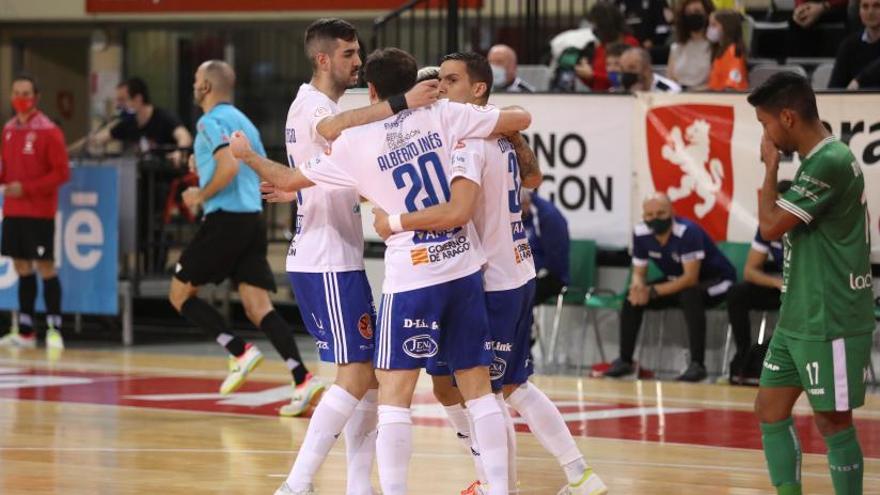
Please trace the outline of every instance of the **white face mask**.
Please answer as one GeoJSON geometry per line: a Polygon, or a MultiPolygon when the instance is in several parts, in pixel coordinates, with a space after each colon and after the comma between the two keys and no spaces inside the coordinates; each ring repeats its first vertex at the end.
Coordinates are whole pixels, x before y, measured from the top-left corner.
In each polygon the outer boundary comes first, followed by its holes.
{"type": "Polygon", "coordinates": [[[706,32],[706,37],[710,42],[714,43],[718,43],[721,39],[721,29],[716,26],[709,26],[706,32]]]}
{"type": "Polygon", "coordinates": [[[506,70],[502,67],[495,65],[491,65],[491,68],[493,76],[493,88],[501,88],[507,85],[507,75],[506,70]]]}

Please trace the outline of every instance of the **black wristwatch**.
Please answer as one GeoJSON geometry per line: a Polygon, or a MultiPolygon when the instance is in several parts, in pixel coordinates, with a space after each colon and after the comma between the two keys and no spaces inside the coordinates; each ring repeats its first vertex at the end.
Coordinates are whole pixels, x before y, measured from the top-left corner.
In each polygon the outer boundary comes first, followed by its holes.
{"type": "Polygon", "coordinates": [[[658,297],[658,293],[654,285],[649,285],[649,299],[653,300],[654,299],[658,297]]]}

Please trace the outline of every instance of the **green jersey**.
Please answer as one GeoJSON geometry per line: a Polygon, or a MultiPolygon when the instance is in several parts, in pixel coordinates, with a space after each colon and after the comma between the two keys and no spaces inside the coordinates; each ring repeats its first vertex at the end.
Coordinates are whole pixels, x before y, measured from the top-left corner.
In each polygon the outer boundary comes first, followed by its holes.
{"type": "Polygon", "coordinates": [[[825,341],[871,333],[874,329],[872,280],[870,260],[870,234],[863,175],[858,163],[847,146],[830,136],[817,145],[802,161],[790,189],[778,199],[777,205],[798,217],[802,221],[784,236],[784,250],[782,301],[777,331],[791,338],[816,341],[825,341]]]}

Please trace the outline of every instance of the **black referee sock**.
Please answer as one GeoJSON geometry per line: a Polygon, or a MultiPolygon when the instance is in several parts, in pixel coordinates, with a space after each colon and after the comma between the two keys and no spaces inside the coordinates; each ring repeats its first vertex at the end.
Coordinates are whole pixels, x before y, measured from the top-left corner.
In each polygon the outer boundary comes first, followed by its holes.
{"type": "Polygon", "coordinates": [[[62,322],[61,313],[61,306],[62,288],[58,277],[55,276],[51,278],[43,279],[44,299],[46,307],[48,326],[60,331],[62,322]]]}
{"type": "Polygon", "coordinates": [[[20,276],[19,281],[18,295],[19,299],[19,333],[24,336],[29,336],[34,335],[33,318],[37,293],[37,283],[36,274],[32,274],[25,276],[20,276]]]}
{"type": "Polygon", "coordinates": [[[181,315],[185,317],[190,322],[208,332],[235,357],[239,356],[245,352],[245,341],[231,332],[228,328],[222,316],[218,311],[205,301],[195,296],[186,300],[181,307],[181,315]]]}
{"type": "Polygon", "coordinates": [[[260,324],[260,328],[268,337],[291,371],[295,383],[298,385],[305,381],[308,373],[307,369],[303,363],[300,353],[295,341],[293,331],[284,319],[274,309],[264,316],[260,324]]]}

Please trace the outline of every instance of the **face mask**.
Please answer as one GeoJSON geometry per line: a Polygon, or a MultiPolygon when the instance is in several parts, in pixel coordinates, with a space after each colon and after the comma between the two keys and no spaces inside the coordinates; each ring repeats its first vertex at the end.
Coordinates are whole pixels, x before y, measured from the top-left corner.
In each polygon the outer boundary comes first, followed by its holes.
{"type": "Polygon", "coordinates": [[[13,107],[17,113],[24,114],[29,112],[33,109],[35,100],[34,97],[14,97],[11,102],[13,107]]]}
{"type": "Polygon", "coordinates": [[[690,32],[702,31],[706,26],[707,22],[707,18],[704,14],[698,13],[693,14],[685,14],[683,17],[684,27],[690,32]]]}
{"type": "Polygon", "coordinates": [[[707,29],[706,36],[709,41],[713,43],[718,43],[721,39],[721,29],[716,26],[711,26],[707,29]]]}
{"type": "Polygon", "coordinates": [[[625,72],[620,72],[620,79],[621,85],[624,89],[629,91],[634,85],[638,83],[639,79],[639,75],[637,73],[625,72]]]}
{"type": "Polygon", "coordinates": [[[671,217],[667,218],[656,218],[645,222],[647,225],[655,235],[660,235],[664,234],[669,231],[672,225],[672,218],[671,217]]]}
{"type": "Polygon", "coordinates": [[[491,67],[493,78],[493,88],[501,88],[507,85],[507,77],[506,70],[502,67],[495,65],[491,65],[491,67]]]}
{"type": "Polygon", "coordinates": [[[613,88],[619,88],[623,86],[621,79],[621,73],[618,71],[609,71],[608,74],[609,82],[613,88]]]}

